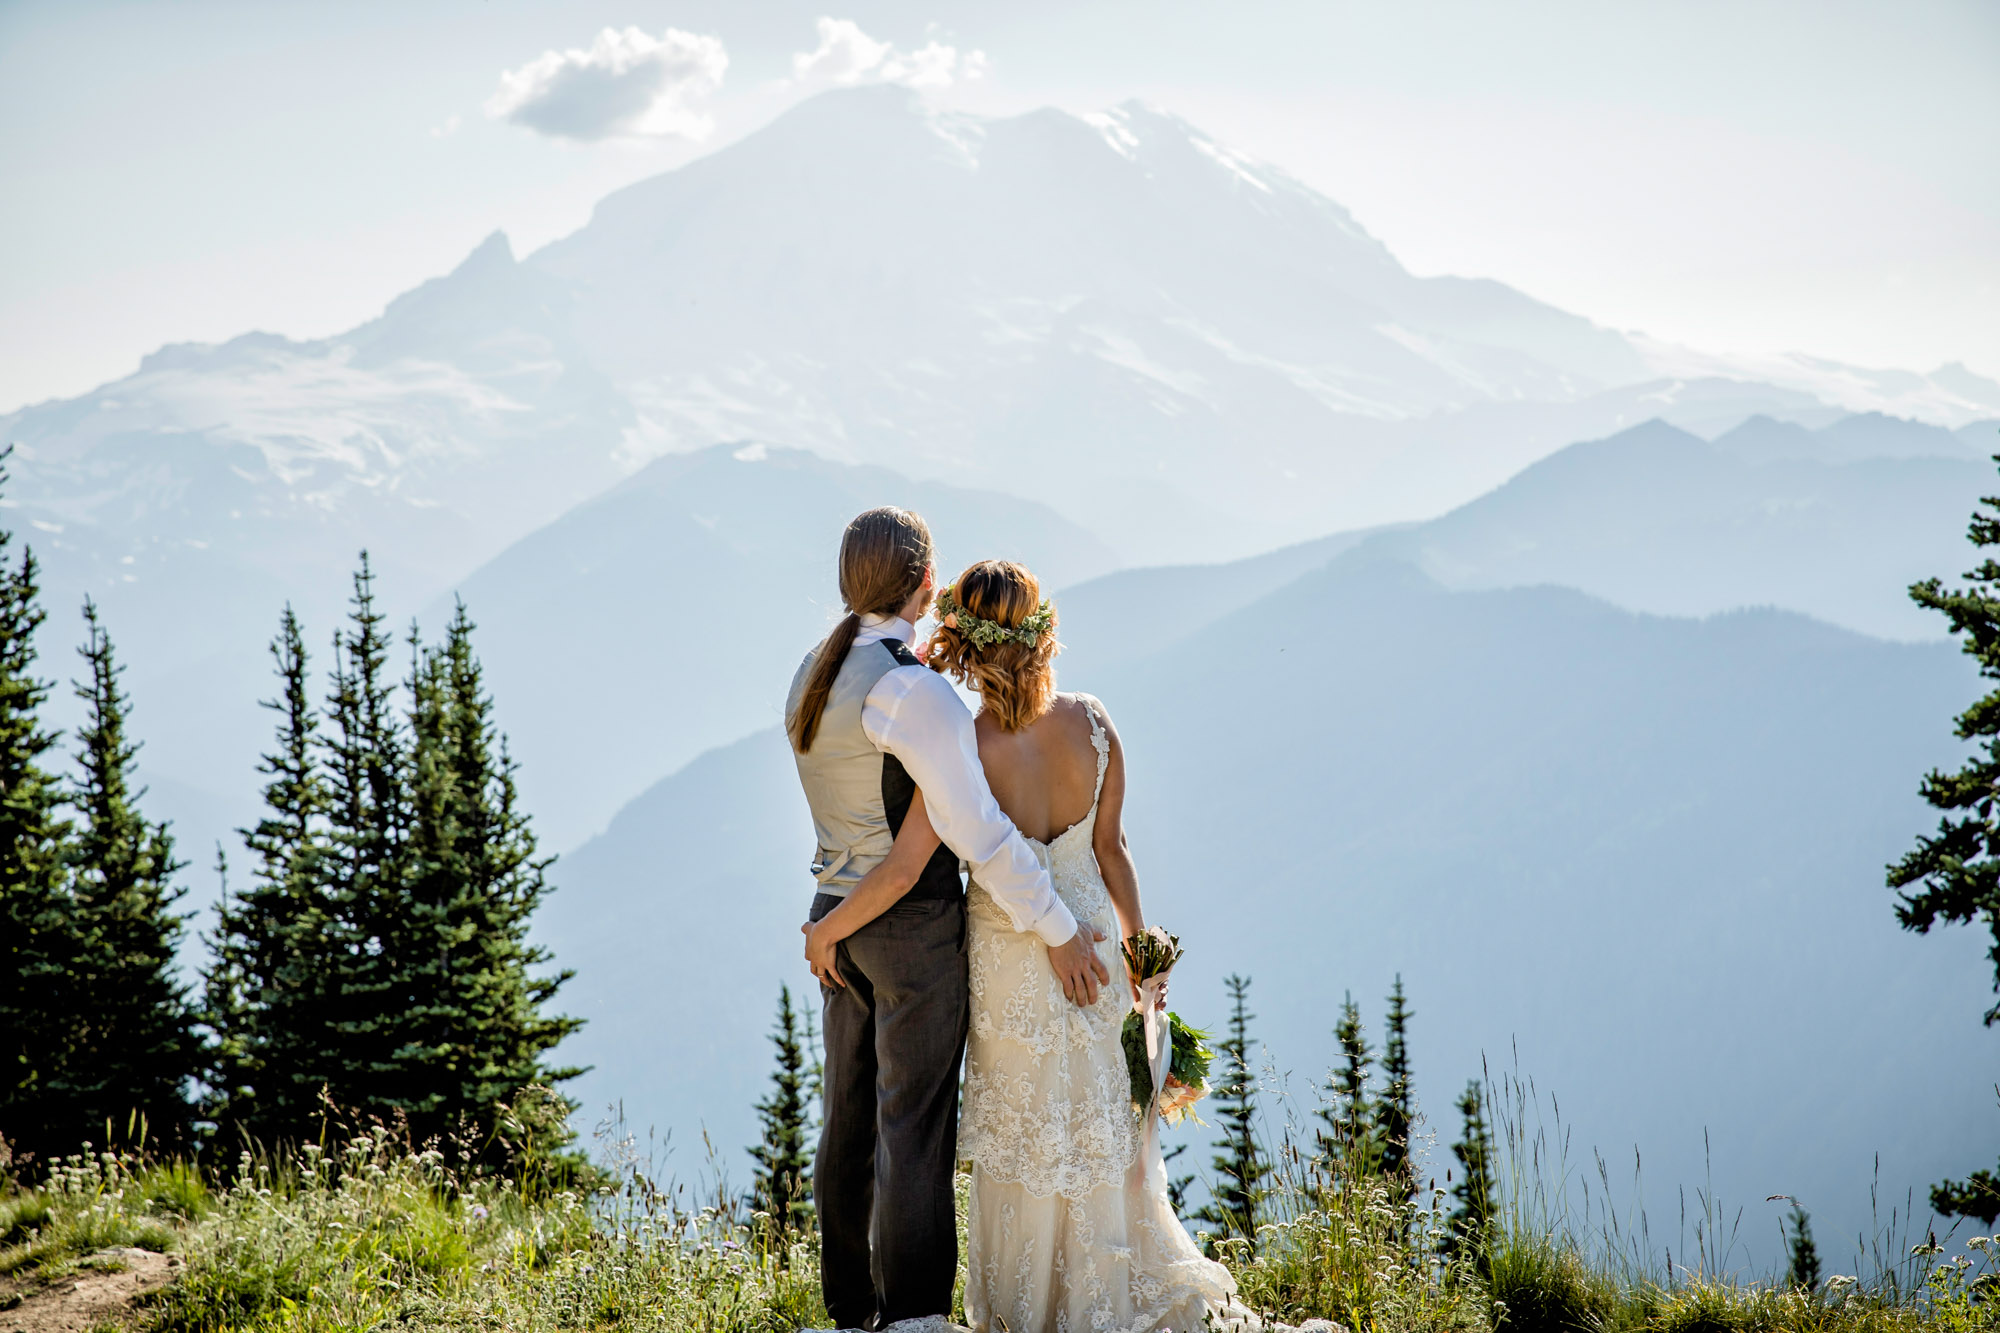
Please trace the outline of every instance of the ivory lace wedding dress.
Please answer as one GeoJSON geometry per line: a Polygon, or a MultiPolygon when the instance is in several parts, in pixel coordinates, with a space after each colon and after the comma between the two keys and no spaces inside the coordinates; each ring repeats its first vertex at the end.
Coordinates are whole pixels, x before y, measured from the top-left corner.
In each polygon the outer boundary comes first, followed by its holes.
{"type": "MultiPolygon", "coordinates": [[[[971,1010],[958,1156],[972,1163],[965,1310],[976,1333],[1192,1333],[1213,1310],[1217,1327],[1251,1326],[1226,1269],[1202,1256],[1172,1209],[1157,1140],[1144,1152],[1141,1121],[1132,1100],[1120,1030],[1132,1006],[1117,945],[1119,930],[1093,848],[1096,795],[1088,816],[1047,844],[1028,839],[1081,926],[1094,926],[1107,937],[1099,947],[1113,978],[1094,1005],[1082,1009],[1066,999],[1035,934],[1015,931],[1000,906],[974,882],[968,900],[971,1010]]],[[[1101,795],[1110,746],[1096,699],[1077,695],[1088,711],[1097,758],[1096,791],[1101,795]]]]}

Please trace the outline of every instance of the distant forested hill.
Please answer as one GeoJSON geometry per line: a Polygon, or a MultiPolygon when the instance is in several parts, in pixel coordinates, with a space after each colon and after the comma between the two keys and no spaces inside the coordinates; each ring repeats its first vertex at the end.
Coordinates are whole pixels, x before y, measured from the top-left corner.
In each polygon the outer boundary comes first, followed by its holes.
{"type": "MultiPolygon", "coordinates": [[[[1945,720],[1972,688],[1971,672],[1949,646],[1884,644],[1783,612],[1756,611],[1691,621],[1634,614],[1559,588],[1450,593],[1407,565],[1347,557],[1204,625],[1198,598],[1184,604],[1191,633],[1175,644],[1064,683],[1104,697],[1132,754],[1131,825],[1151,918],[1182,932],[1194,948],[1174,996],[1184,1013],[1219,1019],[1223,972],[1252,973],[1259,1031],[1301,1095],[1331,1057],[1334,1010],[1349,987],[1372,1016],[1397,971],[1412,992],[1419,1093],[1442,1140],[1451,1134],[1449,1099],[1486,1057],[1522,1068],[1559,1097],[1580,1159],[1598,1145],[1624,1175],[1635,1144],[1644,1151],[1656,1232],[1677,1216],[1674,1189],[1704,1182],[1703,1130],[1714,1145],[1713,1184],[1765,1242],[1764,1195],[1791,1192],[1809,1201],[1831,1254],[1866,1220],[1868,1175],[1879,1150],[1885,1186],[1926,1182],[1954,1163],[1944,1148],[1984,1132],[1992,1115],[1979,1006],[1984,976],[1972,940],[1917,941],[1895,929],[1880,869],[1923,820],[1912,776],[1952,753],[1945,720]]],[[[764,1069],[763,1033],[779,979],[800,980],[795,931],[808,897],[809,828],[782,740],[773,730],[705,755],[628,806],[607,832],[565,860],[544,927],[563,961],[580,969],[571,1002],[591,1019],[573,1054],[598,1065],[581,1090],[594,1104],[621,1097],[635,1121],[676,1127],[688,1172],[698,1124],[730,1148],[746,1140],[764,1069]]],[[[1080,663],[1097,654],[1089,618],[1065,621],[1080,663]]]]}

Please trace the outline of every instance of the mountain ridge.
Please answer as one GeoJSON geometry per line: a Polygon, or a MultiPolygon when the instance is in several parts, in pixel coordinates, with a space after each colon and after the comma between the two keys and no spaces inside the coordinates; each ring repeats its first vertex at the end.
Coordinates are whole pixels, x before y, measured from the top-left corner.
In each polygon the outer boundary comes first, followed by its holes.
{"type": "MultiPolygon", "coordinates": [[[[1101,496],[1073,510],[1139,564],[1187,557],[1220,558],[1341,528],[1422,516],[1471,497],[1546,450],[1629,422],[1660,372],[1633,341],[1487,279],[1415,278],[1339,204],[1162,110],[1131,102],[1085,117],[1049,109],[991,120],[929,110],[906,90],[868,87],[811,98],[740,141],[603,198],[584,227],[518,259],[503,233],[490,233],[449,273],[415,287],[348,332],[304,342],[256,332],[217,344],[170,344],[100,389],[0,416],[18,451],[13,498],[125,541],[197,539],[314,569],[365,544],[386,566],[436,588],[663,452],[751,438],[1033,499],[1041,475],[1084,465],[1101,496]],[[103,481],[141,461],[193,499],[168,519],[103,481]],[[1537,414],[1536,402],[1577,403],[1613,394],[1581,417],[1537,414]]],[[[1746,386],[1741,410],[1797,415],[1814,401],[1772,386],[1746,386]]],[[[1970,393],[1984,382],[1964,371],[1951,382],[1970,393]]]]}
{"type": "MultiPolygon", "coordinates": [[[[1871,1155],[1879,1149],[1885,1179],[1923,1181],[1950,1166],[1945,1145],[1990,1116],[1990,1091],[1975,1074],[1981,969],[1975,939],[1912,940],[1896,930],[1878,867],[1923,819],[1913,776],[1950,748],[1947,713],[1971,685],[1970,668],[1949,644],[1887,644],[1789,612],[1747,610],[1697,620],[1643,615],[1553,587],[1452,592],[1403,561],[1333,562],[1203,623],[1199,604],[1186,608],[1190,633],[1141,657],[1120,659],[1092,640],[1123,628],[1073,615],[1062,627],[1091,672],[1062,680],[1105,700],[1130,755],[1127,823],[1152,919],[1189,941],[1175,1006],[1195,1018],[1223,1013],[1222,974],[1252,971],[1273,1095],[1308,1100],[1332,1051],[1340,989],[1378,998],[1400,972],[1414,997],[1418,1094],[1441,1138],[1450,1096],[1491,1057],[1553,1088],[1581,1146],[1644,1153],[1656,1215],[1671,1217],[1673,1186],[1703,1179],[1731,1203],[1783,1192],[1808,1197],[1826,1236],[1865,1229],[1871,1155]],[[1886,1060],[1891,1072],[1860,1087],[1822,1053],[1830,1033],[1886,1060]]],[[[810,829],[782,737],[774,727],[702,756],[650,788],[565,861],[542,937],[581,972],[571,1002],[592,1021],[571,1053],[604,1069],[577,1089],[592,1106],[619,1099],[635,1122],[671,1129],[681,1143],[703,1126],[727,1155],[748,1138],[766,1071],[752,1060],[780,979],[800,976],[795,929],[809,895],[810,829]],[[668,967],[648,940],[730,939],[729,951],[676,950],[668,967]],[[704,1019],[680,1026],[656,1018],[699,1008],[704,1019]]]]}

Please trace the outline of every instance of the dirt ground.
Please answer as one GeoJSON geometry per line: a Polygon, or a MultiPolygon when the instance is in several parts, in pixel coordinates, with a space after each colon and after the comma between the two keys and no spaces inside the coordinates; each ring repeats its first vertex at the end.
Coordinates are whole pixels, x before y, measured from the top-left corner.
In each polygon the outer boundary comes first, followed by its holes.
{"type": "Polygon", "coordinates": [[[0,1333],[79,1333],[108,1323],[130,1328],[137,1324],[136,1299],[169,1283],[180,1265],[179,1258],[130,1248],[100,1251],[77,1262],[73,1271],[53,1282],[0,1287],[0,1333]]]}

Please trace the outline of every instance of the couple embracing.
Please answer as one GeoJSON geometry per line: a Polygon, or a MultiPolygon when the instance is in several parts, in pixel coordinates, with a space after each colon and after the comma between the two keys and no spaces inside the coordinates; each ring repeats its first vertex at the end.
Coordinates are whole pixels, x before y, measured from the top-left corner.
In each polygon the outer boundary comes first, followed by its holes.
{"type": "Polygon", "coordinates": [[[930,531],[916,514],[885,507],[857,516],[843,535],[838,582],[848,614],[800,666],[788,696],[785,721],[819,840],[805,954],[821,984],[825,1047],[824,1124],[814,1171],[825,1304],[842,1327],[871,1329],[949,1314],[957,1272],[954,1164],[972,1163],[965,1312],[979,1333],[1178,1333],[1242,1319],[1228,1271],[1200,1254],[1171,1208],[1157,1139],[1133,1101],[1121,1033],[1136,996],[1115,941],[1145,930],[1136,872],[1123,835],[1124,757],[1117,733],[1097,699],[1055,692],[1056,617],[1029,570],[1007,561],[983,561],[938,589],[930,531]],[[946,674],[979,694],[976,717],[962,703],[946,674]],[[937,623],[923,652],[914,626],[929,611],[937,623]]]}

